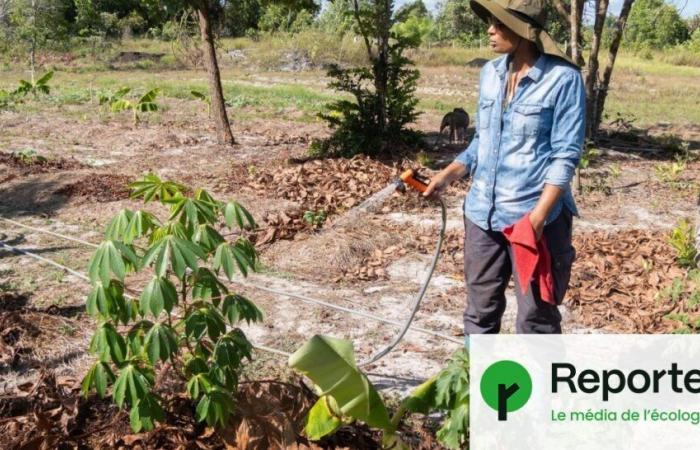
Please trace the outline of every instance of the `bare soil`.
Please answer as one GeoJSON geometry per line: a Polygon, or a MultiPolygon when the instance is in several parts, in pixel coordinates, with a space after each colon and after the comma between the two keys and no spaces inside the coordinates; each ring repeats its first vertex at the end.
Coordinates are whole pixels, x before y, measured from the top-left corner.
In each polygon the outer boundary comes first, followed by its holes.
{"type": "MultiPolygon", "coordinates": [[[[190,101],[164,99],[166,113],[134,127],[126,116],[95,116],[90,105],[43,110],[35,114],[3,113],[0,145],[0,215],[96,243],[109,219],[122,208],[143,206],[129,198],[125,185],[148,171],[196,187],[206,188],[222,199],[237,199],[250,209],[260,226],[254,238],[265,269],[236,288],[258,303],[267,314],[264,323],[244,328],[253,342],[291,352],[316,332],[353,339],[359,359],[366,358],[392,338],[396,327],[256,289],[252,284],[294,293],[401,322],[424,277],[435,244],[439,217],[436,205],[411,193],[392,195],[385,203],[347,223],[342,222],[355,207],[388,184],[404,168],[420,166],[411,153],[385,162],[364,158],[301,162],[311,139],[329,133],[320,123],[304,124],[277,119],[237,120],[234,130],[239,144],[229,148],[216,145],[205,114],[195,111],[190,101]],[[29,168],[7,155],[30,146],[51,163],[29,168]],[[304,220],[305,212],[326,212],[326,222],[314,224],[304,220]]],[[[173,399],[176,415],[166,428],[142,435],[131,435],[124,415],[105,402],[96,399],[78,400],[76,387],[92,360],[85,352],[94,324],[82,311],[87,288],[82,280],[30,258],[0,249],[0,409],[0,426],[8,446],[114,447],[169,448],[188,441],[207,448],[221,448],[225,439],[194,423],[190,408],[173,399]]],[[[654,296],[681,274],[668,243],[669,231],[681,217],[694,217],[700,174],[700,162],[690,161],[677,183],[662,182],[655,174],[660,159],[616,154],[599,157],[582,175],[584,189],[576,195],[581,215],[575,222],[575,243],[578,253],[569,294],[563,306],[566,332],[623,332],[652,333],[672,331],[677,324],[664,317],[679,307],[654,296]]],[[[461,182],[447,190],[448,232],[438,269],[414,325],[460,339],[465,296],[462,271],[463,237],[461,205],[468,183],[461,182]]],[[[383,390],[401,395],[438,370],[459,344],[411,331],[395,351],[367,369],[373,381],[383,390]]],[[[92,249],[0,221],[0,241],[84,272],[92,249]]],[[[241,393],[257,419],[242,419],[235,429],[237,439],[264,434],[260,430],[280,429],[280,423],[267,423],[251,398],[262,394],[275,401],[307,404],[308,396],[299,387],[260,385],[241,393]]],[[[377,437],[362,428],[349,428],[319,448],[373,448],[377,437]]],[[[258,378],[284,369],[284,361],[256,352],[258,378]]],[[[438,166],[452,160],[460,146],[443,146],[428,154],[438,166]]],[[[437,448],[425,430],[413,429],[415,448],[437,448]]],[[[427,132],[435,131],[440,117],[424,115],[415,127],[427,132]]],[[[316,448],[295,434],[297,448],[316,448]]],[[[504,329],[513,330],[512,301],[504,329]]],[[[280,411],[300,413],[289,405],[279,405],[280,411]]],[[[249,448],[267,448],[266,440],[249,448]]],[[[428,177],[438,168],[421,170],[428,177]]]]}

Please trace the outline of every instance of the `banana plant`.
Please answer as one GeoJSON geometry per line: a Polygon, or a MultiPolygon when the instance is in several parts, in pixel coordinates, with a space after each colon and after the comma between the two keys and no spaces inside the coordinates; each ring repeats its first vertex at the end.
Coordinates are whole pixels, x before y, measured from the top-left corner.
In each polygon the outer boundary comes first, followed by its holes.
{"type": "Polygon", "coordinates": [[[256,305],[245,297],[229,290],[220,275],[230,280],[237,274],[245,275],[255,268],[257,256],[254,248],[243,232],[255,227],[255,221],[247,210],[235,201],[224,203],[215,199],[205,190],[192,190],[180,184],[162,180],[154,174],[149,174],[130,185],[132,197],[169,208],[171,214],[161,219],[149,211],[124,209],[111,219],[105,231],[105,239],[90,258],[88,273],[93,287],[86,300],[87,312],[99,322],[88,348],[97,359],[81,383],[84,396],[94,389],[101,398],[110,395],[118,406],[129,410],[132,429],[136,432],[153,429],[165,416],[163,399],[158,394],[158,380],[164,379],[166,370],[185,382],[184,393],[192,400],[198,420],[212,426],[224,426],[234,408],[234,395],[245,360],[251,360],[252,345],[238,325],[242,320],[249,323],[262,320],[263,315],[256,305]],[[147,272],[151,277],[140,294],[130,295],[127,276],[129,272],[147,272]],[[222,221],[238,236],[233,240],[226,240],[215,227],[222,221]]]}
{"type": "Polygon", "coordinates": [[[407,413],[418,413],[427,414],[433,411],[445,412],[445,421],[436,435],[443,445],[455,449],[464,448],[468,441],[469,393],[468,357],[464,349],[457,351],[445,369],[416,388],[401,404],[395,413],[390,416],[387,408],[366,375],[356,365],[352,342],[327,336],[315,335],[288,358],[289,366],[308,377],[316,386],[319,397],[306,416],[305,432],[311,440],[317,440],[336,431],[342,425],[358,420],[383,431],[382,445],[386,448],[403,449],[408,448],[397,433],[401,421],[407,413]]]}
{"type": "Polygon", "coordinates": [[[134,124],[138,124],[140,121],[139,113],[154,112],[159,110],[159,107],[155,100],[160,91],[158,88],[152,89],[146,93],[137,100],[130,100],[125,96],[132,90],[127,87],[123,87],[112,94],[108,94],[100,96],[100,105],[109,105],[111,112],[132,111],[134,124]]]}
{"type": "Polygon", "coordinates": [[[211,97],[199,91],[195,90],[191,90],[190,92],[193,97],[203,102],[207,107],[207,112],[209,117],[211,117],[211,97]]]}
{"type": "Polygon", "coordinates": [[[28,81],[23,79],[19,80],[19,87],[13,92],[18,95],[24,96],[30,93],[35,97],[40,93],[48,95],[50,92],[50,87],[48,83],[52,78],[54,74],[54,71],[49,71],[42,76],[37,80],[28,81]]]}
{"type": "Polygon", "coordinates": [[[132,89],[128,87],[122,87],[111,93],[102,93],[99,97],[99,106],[105,106],[111,107],[112,104],[121,99],[128,94],[132,89]]]}

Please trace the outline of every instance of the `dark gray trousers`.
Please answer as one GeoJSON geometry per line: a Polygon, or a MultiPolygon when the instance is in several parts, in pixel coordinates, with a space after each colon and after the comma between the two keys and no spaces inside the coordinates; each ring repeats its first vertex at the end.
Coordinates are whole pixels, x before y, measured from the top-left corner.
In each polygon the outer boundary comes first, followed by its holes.
{"type": "MultiPolygon", "coordinates": [[[[467,304],[464,314],[464,323],[465,335],[491,333],[499,333],[501,326],[501,321],[506,305],[505,291],[510,279],[516,272],[511,246],[501,232],[482,229],[465,218],[464,270],[467,292],[467,304]]],[[[561,214],[552,222],[546,225],[543,232],[551,255],[554,284],[554,294],[557,305],[561,304],[568,286],[573,262],[575,258],[575,251],[572,245],[572,215],[565,206],[561,214]]],[[[541,299],[537,283],[531,282],[527,292],[523,295],[518,281],[518,277],[514,275],[515,290],[517,302],[516,332],[536,334],[561,334],[561,316],[556,305],[545,302],[541,299]]]]}

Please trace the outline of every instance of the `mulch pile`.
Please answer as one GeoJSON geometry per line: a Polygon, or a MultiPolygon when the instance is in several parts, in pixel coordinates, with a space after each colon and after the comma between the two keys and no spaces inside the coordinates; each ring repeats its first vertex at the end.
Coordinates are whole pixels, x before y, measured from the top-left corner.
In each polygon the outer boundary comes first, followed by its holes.
{"type": "Polygon", "coordinates": [[[135,180],[130,177],[122,175],[100,174],[92,174],[83,178],[78,181],[64,186],[57,190],[56,193],[64,195],[84,201],[104,203],[122,200],[129,198],[129,193],[128,184],[135,180]]]}
{"type": "Polygon", "coordinates": [[[574,245],[577,251],[577,258],[572,270],[572,277],[567,298],[568,304],[579,313],[581,322],[586,326],[624,333],[663,333],[671,331],[679,325],[663,317],[669,313],[679,311],[683,305],[657,294],[672,284],[674,279],[684,277],[685,272],[675,261],[675,252],[668,243],[668,231],[627,230],[620,232],[599,231],[575,235],[574,245]]]}
{"type": "MultiPolygon", "coordinates": [[[[93,395],[86,399],[80,396],[80,381],[72,377],[60,376],[49,370],[44,370],[37,381],[19,386],[17,395],[0,397],[0,449],[86,449],[90,448],[181,449],[235,449],[262,450],[282,448],[301,450],[339,449],[380,450],[380,434],[371,430],[365,425],[355,423],[341,427],[335,434],[318,442],[310,442],[301,434],[306,414],[317,398],[304,384],[273,381],[241,382],[235,403],[236,407],[228,427],[216,430],[196,421],[193,403],[185,394],[172,394],[184,390],[183,386],[165,385],[159,392],[164,401],[166,420],[150,432],[133,433],[129,425],[128,412],[119,409],[108,399],[100,399],[93,395]]],[[[428,450],[441,448],[435,441],[430,431],[421,425],[412,427],[402,427],[402,433],[413,448],[428,450]]]]}
{"type": "Polygon", "coordinates": [[[255,175],[247,185],[262,196],[280,198],[294,202],[299,206],[283,211],[272,211],[263,216],[263,221],[268,227],[257,240],[257,244],[267,244],[279,239],[291,239],[302,230],[312,230],[314,227],[303,220],[304,213],[308,211],[317,212],[324,211],[329,218],[334,215],[350,209],[358,205],[366,198],[385,187],[399,175],[400,170],[397,165],[391,166],[364,156],[357,156],[350,159],[336,159],[314,160],[278,170],[263,169],[261,173],[255,175]]]}
{"type": "MultiPolygon", "coordinates": [[[[671,286],[675,279],[682,279],[686,273],[675,261],[675,252],[668,243],[668,231],[634,230],[620,231],[598,231],[574,234],[574,246],[578,253],[573,267],[570,287],[564,302],[579,316],[578,321],[588,327],[623,333],[666,333],[678,328],[681,324],[665,317],[670,313],[688,312],[683,304],[659,293],[671,286]]],[[[407,242],[374,251],[358,265],[334,280],[338,282],[374,281],[389,278],[385,275],[387,266],[404,255],[416,252],[430,256],[434,251],[437,233],[435,229],[426,229],[386,224],[411,237],[407,242]]],[[[437,271],[461,279],[463,268],[463,231],[451,230],[446,234],[437,271]]]]}
{"type": "Polygon", "coordinates": [[[86,166],[74,159],[52,158],[46,158],[24,159],[18,154],[4,152],[0,152],[0,163],[8,166],[19,171],[20,175],[24,175],[53,172],[59,171],[80,169],[86,166]]]}

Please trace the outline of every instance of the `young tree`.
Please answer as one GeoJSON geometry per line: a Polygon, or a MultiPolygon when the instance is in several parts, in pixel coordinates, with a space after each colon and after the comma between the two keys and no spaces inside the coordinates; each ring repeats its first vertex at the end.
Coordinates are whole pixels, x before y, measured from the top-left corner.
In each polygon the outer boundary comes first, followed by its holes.
{"type": "Polygon", "coordinates": [[[329,105],[330,113],[321,115],[335,130],[333,136],[314,149],[318,154],[341,153],[347,155],[358,153],[378,154],[387,150],[389,144],[404,141],[412,134],[403,127],[417,118],[415,110],[417,102],[414,94],[419,74],[417,70],[409,68],[411,61],[403,55],[404,50],[415,43],[392,30],[395,20],[393,14],[394,0],[350,0],[356,31],[361,37],[370,63],[369,67],[341,68],[333,65],[327,74],[335,80],[329,86],[353,95],[354,101],[340,100],[329,105]]]}
{"type": "Polygon", "coordinates": [[[204,48],[205,59],[208,76],[211,106],[217,129],[217,136],[219,143],[232,146],[235,142],[228,117],[223,92],[212,27],[212,12],[219,4],[213,0],[189,0],[190,6],[197,11],[201,37],[204,48]]]}
{"type": "Polygon", "coordinates": [[[31,83],[35,83],[36,52],[51,45],[51,43],[59,42],[66,38],[65,3],[60,0],[15,0],[9,3],[9,16],[10,26],[16,38],[25,45],[29,54],[29,62],[31,73],[31,83]]]}

